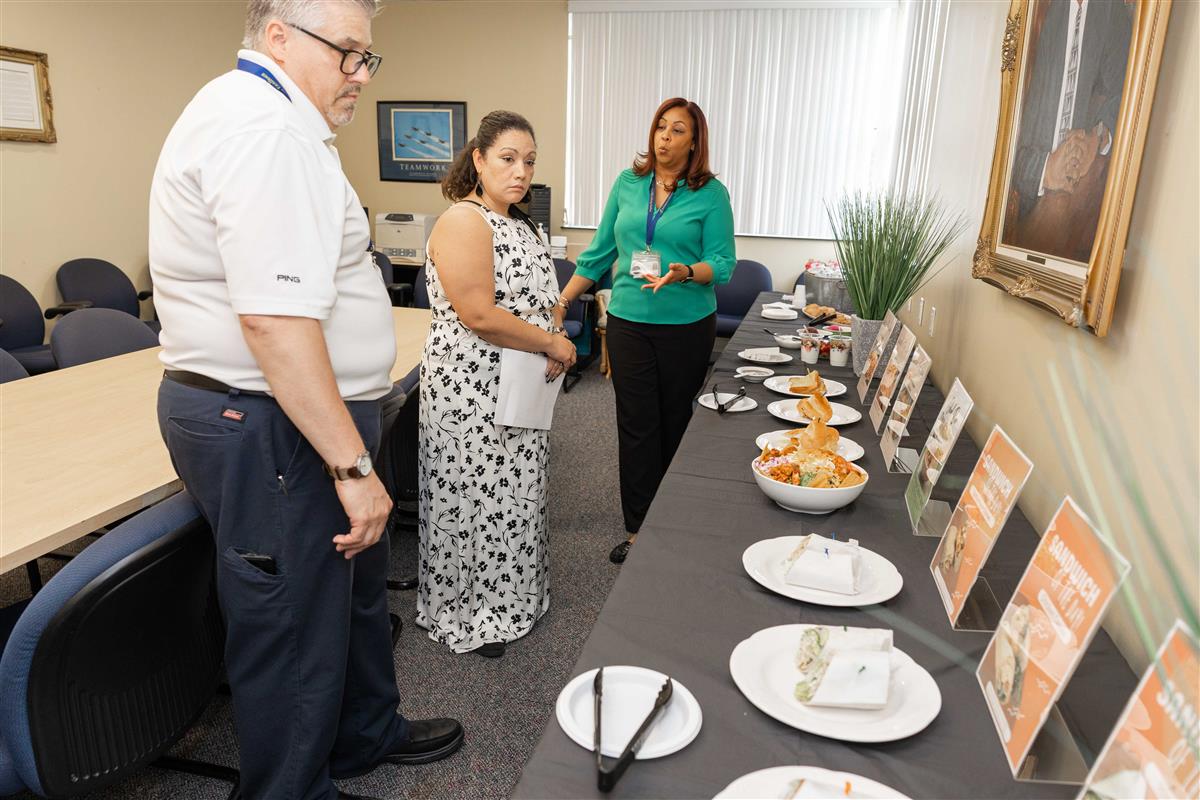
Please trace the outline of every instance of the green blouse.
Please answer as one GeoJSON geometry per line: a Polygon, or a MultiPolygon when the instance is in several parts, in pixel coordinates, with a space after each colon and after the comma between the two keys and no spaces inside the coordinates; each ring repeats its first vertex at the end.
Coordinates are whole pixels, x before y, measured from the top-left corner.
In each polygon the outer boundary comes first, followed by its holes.
{"type": "Polygon", "coordinates": [[[646,248],[646,226],[653,172],[640,178],[627,168],[615,180],[594,238],[577,261],[577,273],[596,282],[616,262],[610,312],[621,319],[642,323],[683,324],[694,322],[716,312],[715,284],[729,281],[736,261],[732,211],[727,188],[714,177],[696,192],[681,182],[656,226],[652,249],[660,254],[663,272],[672,261],[687,264],[705,262],[713,268],[713,284],[675,283],[662,287],[657,294],[640,288],[647,282],[630,274],[631,255],[646,248]]]}

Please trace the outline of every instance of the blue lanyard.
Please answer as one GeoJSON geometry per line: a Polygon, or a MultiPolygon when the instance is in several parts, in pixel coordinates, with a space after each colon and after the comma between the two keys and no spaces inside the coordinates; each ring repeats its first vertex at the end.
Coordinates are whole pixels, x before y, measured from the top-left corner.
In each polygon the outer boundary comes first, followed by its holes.
{"type": "Polygon", "coordinates": [[[257,76],[261,78],[273,88],[280,92],[286,98],[290,101],[290,97],[284,87],[272,73],[266,68],[254,62],[245,59],[239,58],[236,65],[237,69],[257,76]]]}
{"type": "Polygon", "coordinates": [[[647,251],[651,247],[653,240],[657,224],[667,209],[676,194],[677,189],[670,194],[661,208],[656,211],[654,202],[655,198],[655,183],[654,174],[651,172],[651,179],[649,183],[649,205],[647,214],[646,229],[646,245],[647,251]]]}

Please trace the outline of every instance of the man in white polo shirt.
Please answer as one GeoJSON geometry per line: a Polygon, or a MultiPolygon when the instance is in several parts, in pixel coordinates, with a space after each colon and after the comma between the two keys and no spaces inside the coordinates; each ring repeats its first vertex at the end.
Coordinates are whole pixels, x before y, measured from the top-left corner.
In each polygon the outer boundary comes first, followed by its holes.
{"type": "Polygon", "coordinates": [[[164,144],[153,180],[150,201],[150,258],[166,373],[159,394],[159,424],[178,473],[212,527],[217,545],[218,589],[227,625],[226,658],[239,740],[242,791],[247,800],[322,800],[341,796],[330,779],[364,774],[382,763],[426,763],[452,754],[463,741],[462,727],[453,719],[406,720],[399,712],[386,597],[387,545],[379,542],[392,503],[370,464],[380,438],[379,398],[389,391],[395,344],[389,298],[368,253],[369,229],[360,201],[341,170],[332,130],[351,121],[359,95],[382,59],[368,50],[376,0],[251,0],[236,69],[209,82],[186,107],[164,144]]]}

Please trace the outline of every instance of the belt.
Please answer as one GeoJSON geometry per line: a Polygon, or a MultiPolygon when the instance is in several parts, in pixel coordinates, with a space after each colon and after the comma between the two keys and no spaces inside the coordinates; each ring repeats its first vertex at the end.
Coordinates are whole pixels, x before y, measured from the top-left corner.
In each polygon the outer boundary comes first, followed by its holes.
{"type": "Polygon", "coordinates": [[[203,390],[224,393],[234,393],[245,396],[270,397],[268,393],[260,391],[240,389],[200,374],[186,371],[174,370],[164,370],[164,378],[171,381],[203,390]]]}

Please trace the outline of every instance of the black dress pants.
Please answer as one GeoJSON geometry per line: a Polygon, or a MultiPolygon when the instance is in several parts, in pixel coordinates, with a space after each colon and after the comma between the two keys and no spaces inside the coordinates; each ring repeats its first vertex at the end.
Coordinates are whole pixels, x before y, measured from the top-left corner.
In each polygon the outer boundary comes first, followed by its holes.
{"type": "Polygon", "coordinates": [[[609,313],[606,334],[616,400],[622,509],[627,533],[637,533],[690,420],[693,400],[705,380],[716,331],[716,314],[685,324],[651,324],[624,320],[609,313]]]}
{"type": "MultiPolygon", "coordinates": [[[[242,795],[249,800],[333,800],[337,794],[329,772],[351,772],[374,764],[408,736],[408,722],[397,713],[398,695],[390,636],[386,583],[388,546],[386,538],[349,560],[336,551],[331,538],[350,529],[331,479],[322,471],[322,460],[272,398],[216,392],[163,380],[158,397],[159,424],[176,471],[211,526],[216,542],[218,595],[226,623],[225,654],[239,744],[242,795]],[[245,557],[251,553],[272,557],[277,570],[271,575],[245,557]]],[[[380,403],[375,401],[346,403],[367,448],[376,452],[380,441],[380,403]]]]}

